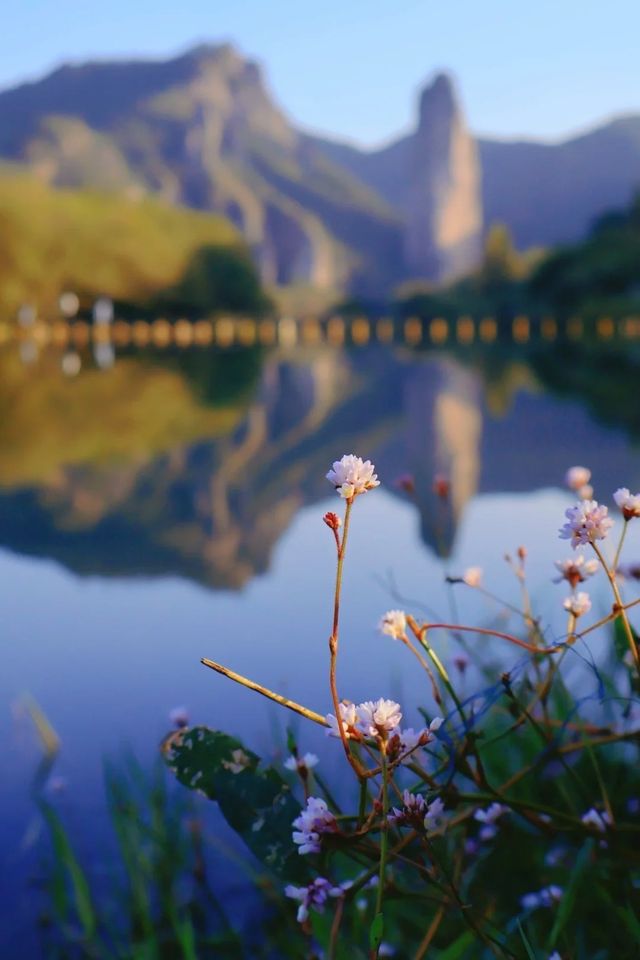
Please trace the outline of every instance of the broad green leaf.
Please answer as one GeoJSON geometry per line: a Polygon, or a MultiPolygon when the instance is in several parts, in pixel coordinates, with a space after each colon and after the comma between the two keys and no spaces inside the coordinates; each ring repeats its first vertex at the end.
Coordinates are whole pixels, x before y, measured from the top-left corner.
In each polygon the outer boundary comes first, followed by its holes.
{"type": "Polygon", "coordinates": [[[300,806],[291,794],[289,786],[273,767],[260,767],[260,758],[235,738],[205,727],[196,727],[174,732],[163,743],[163,751],[167,764],[182,784],[200,792],[218,804],[223,815],[231,827],[238,833],[255,856],[266,866],[290,880],[306,876],[309,868],[292,843],[292,821],[300,812],[300,806]]]}

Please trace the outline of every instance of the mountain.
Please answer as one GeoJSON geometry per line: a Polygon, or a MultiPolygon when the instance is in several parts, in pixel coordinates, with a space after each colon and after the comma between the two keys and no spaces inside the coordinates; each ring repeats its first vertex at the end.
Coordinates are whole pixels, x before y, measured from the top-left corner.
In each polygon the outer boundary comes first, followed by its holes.
{"type": "Polygon", "coordinates": [[[132,201],[152,193],[171,203],[219,213],[235,224],[247,243],[264,281],[272,285],[301,286],[380,297],[404,279],[424,278],[441,284],[478,266],[483,238],[496,220],[508,225],[520,247],[568,242],[582,237],[593,218],[612,207],[625,206],[640,183],[640,117],[627,117],[560,144],[477,140],[471,135],[453,82],[445,73],[435,77],[420,94],[413,131],[381,149],[367,151],[299,131],[271,96],[260,67],[229,44],[200,46],[167,61],[98,62],[64,66],[41,79],[0,93],[0,159],[24,165],[50,186],[89,189],[122,193],[132,201]]]}
{"type": "Polygon", "coordinates": [[[557,144],[547,144],[528,141],[505,142],[485,139],[478,142],[483,176],[483,200],[487,222],[501,222],[508,225],[519,248],[564,244],[581,240],[598,217],[611,210],[627,208],[640,186],[640,115],[619,118],[584,134],[557,144]]]}
{"type": "Polygon", "coordinates": [[[229,221],[216,214],[177,207],[154,196],[133,197],[93,191],[54,188],[21,170],[0,167],[0,311],[11,316],[21,303],[35,303],[44,312],[56,311],[59,295],[66,290],[76,291],[85,309],[98,297],[106,295],[122,303],[148,306],[172,313],[172,304],[192,306],[191,312],[210,309],[213,303],[222,310],[251,311],[259,309],[263,301],[257,274],[237,229],[229,221]],[[207,284],[201,277],[207,264],[207,284]]]}
{"type": "Polygon", "coordinates": [[[480,172],[475,142],[467,130],[451,81],[445,74],[439,74],[420,96],[417,128],[410,141],[407,203],[405,215],[405,263],[410,274],[446,282],[465,275],[479,263],[482,250],[482,213],[479,188],[480,172]]]}
{"type": "Polygon", "coordinates": [[[378,285],[391,282],[400,270],[402,252],[399,218],[383,200],[312,146],[291,125],[269,95],[258,66],[239,55],[230,45],[198,47],[169,62],[111,62],[62,67],[43,79],[0,93],[0,156],[26,164],[49,184],[123,191],[132,197],[154,192],[172,203],[223,213],[242,231],[267,282],[282,284],[302,282],[321,287],[342,287],[347,281],[366,286],[367,278],[378,277],[378,285]]]}
{"type": "MultiPolygon", "coordinates": [[[[595,219],[608,211],[627,207],[640,186],[640,114],[617,118],[582,135],[552,144],[530,141],[506,141],[481,138],[477,140],[484,232],[497,222],[507,225],[518,247],[549,246],[574,242],[584,237],[595,219]]],[[[313,137],[315,145],[386,200],[399,213],[409,205],[409,175],[414,138],[413,134],[399,138],[379,150],[365,151],[346,144],[313,137]]]]}

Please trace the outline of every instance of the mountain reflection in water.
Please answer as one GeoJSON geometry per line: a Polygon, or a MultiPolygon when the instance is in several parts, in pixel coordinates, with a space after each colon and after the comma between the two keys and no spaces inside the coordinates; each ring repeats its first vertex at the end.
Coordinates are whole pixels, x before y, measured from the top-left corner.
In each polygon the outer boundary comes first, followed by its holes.
{"type": "MultiPolygon", "coordinates": [[[[387,489],[403,497],[396,480],[404,473],[414,476],[422,537],[427,547],[448,556],[466,505],[478,493],[527,491],[559,484],[567,465],[586,462],[593,467],[597,489],[611,491],[621,484],[640,487],[640,458],[632,443],[633,423],[600,423],[597,390],[594,398],[586,354],[583,386],[564,398],[545,387],[544,379],[559,387],[557,347],[544,355],[494,357],[498,354],[424,354],[400,347],[378,346],[343,351],[325,346],[261,353],[260,349],[126,355],[110,370],[86,369],[74,380],[63,378],[56,358],[44,356],[33,368],[21,365],[14,350],[0,354],[2,422],[0,429],[0,544],[18,553],[54,558],[76,573],[127,576],[181,575],[215,588],[237,589],[269,568],[272,551],[300,508],[328,496],[324,473],[333,459],[352,450],[373,460],[387,489]],[[445,506],[433,491],[433,477],[440,472],[451,480],[450,506],[445,506]]],[[[618,363],[610,356],[607,369],[619,388],[637,375],[626,353],[618,363]]]]}

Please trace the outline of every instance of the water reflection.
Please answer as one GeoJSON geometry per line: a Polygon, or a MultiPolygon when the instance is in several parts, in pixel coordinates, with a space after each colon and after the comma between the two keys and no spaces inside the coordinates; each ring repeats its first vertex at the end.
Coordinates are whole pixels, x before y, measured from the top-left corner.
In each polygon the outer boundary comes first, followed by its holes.
{"type": "MultiPolygon", "coordinates": [[[[422,681],[391,645],[374,635],[377,618],[402,595],[441,613],[449,609],[442,565],[456,574],[469,564],[483,565],[490,588],[517,603],[517,584],[505,574],[502,553],[524,543],[529,547],[532,594],[550,628],[562,631],[560,593],[550,593],[551,562],[560,555],[555,535],[568,497],[556,490],[568,464],[589,463],[597,490],[606,495],[621,484],[640,488],[639,411],[627,401],[639,375],[633,350],[574,343],[522,350],[522,344],[467,344],[463,350],[425,348],[413,327],[412,343],[370,338],[371,326],[346,328],[335,320],[325,340],[293,325],[227,329],[224,334],[247,344],[233,349],[118,347],[116,340],[75,335],[55,350],[31,337],[0,350],[0,547],[4,639],[10,654],[0,675],[0,700],[9,704],[29,689],[62,736],[58,775],[69,781],[68,806],[87,847],[98,857],[105,851],[100,760],[127,741],[146,762],[166,727],[169,707],[185,701],[193,718],[237,733],[259,752],[270,753],[269,708],[246,691],[231,689],[198,665],[206,655],[324,713],[329,707],[324,674],[333,553],[320,516],[337,502],[323,476],[334,457],[352,449],[373,459],[385,486],[358,505],[346,575],[341,680],[345,694],[358,701],[380,693],[419,703],[422,681]],[[72,350],[82,361],[76,376],[64,376],[60,362],[72,350]],[[440,497],[432,482],[437,473],[448,479],[450,498],[440,497]],[[411,475],[417,509],[397,478],[411,475]],[[342,348],[346,333],[361,346],[342,348]]],[[[39,759],[32,737],[0,714],[0,733],[7,746],[1,772],[0,845],[9,852],[0,884],[14,892],[0,919],[0,954],[30,956],[25,931],[33,932],[33,898],[25,881],[30,862],[21,845],[32,822],[28,787],[39,759]]],[[[496,608],[477,591],[460,594],[459,618],[469,623],[496,616],[496,608]]],[[[324,756],[324,738],[304,729],[304,746],[324,756]]],[[[500,669],[509,669],[518,654],[500,649],[500,669]]],[[[213,328],[206,326],[178,336],[205,340],[213,328]]],[[[149,342],[149,330],[133,326],[128,335],[149,342]]],[[[457,651],[442,638],[442,654],[448,664],[457,651]]]]}
{"type": "Polygon", "coordinates": [[[395,482],[403,473],[413,476],[423,542],[438,554],[450,554],[466,507],[476,494],[533,490],[558,484],[568,463],[591,462],[598,490],[613,491],[621,482],[640,487],[640,459],[629,435],[636,427],[622,404],[615,427],[605,423],[613,414],[602,393],[602,380],[624,393],[638,371],[628,352],[608,357],[584,350],[578,374],[566,367],[566,356],[557,350],[516,355],[508,350],[461,354],[417,351],[402,345],[375,345],[342,351],[325,344],[293,349],[200,350],[127,353],[117,359],[111,342],[96,342],[86,359],[75,349],[62,356],[64,379],[57,354],[46,351],[35,368],[7,348],[1,355],[0,402],[7,413],[0,424],[0,544],[21,553],[54,558],[77,573],[115,575],[182,575],[216,588],[237,588],[268,569],[272,552],[298,510],[326,496],[325,468],[341,451],[355,449],[372,458],[392,495],[407,496],[395,482]],[[434,475],[447,476],[452,494],[446,502],[433,489],[434,475]],[[589,363],[598,363],[598,372],[589,377],[589,363]]]}

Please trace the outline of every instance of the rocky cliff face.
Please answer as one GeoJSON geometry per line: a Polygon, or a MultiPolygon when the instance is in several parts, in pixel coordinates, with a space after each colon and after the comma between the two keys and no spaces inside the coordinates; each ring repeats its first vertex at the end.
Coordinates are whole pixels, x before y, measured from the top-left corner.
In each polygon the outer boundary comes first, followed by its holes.
{"type": "Polygon", "coordinates": [[[395,215],[382,200],[315,149],[311,149],[272,100],[258,66],[227,45],[199,47],[173,60],[160,63],[139,62],[90,64],[64,67],[44,79],[0,94],[0,157],[28,164],[41,178],[55,185],[94,187],[125,192],[133,199],[152,191],[170,202],[223,213],[241,229],[268,283],[299,283],[334,289],[373,275],[387,283],[399,267],[401,243],[395,215]]]}
{"type": "Polygon", "coordinates": [[[300,133],[274,102],[258,66],[229,45],[199,47],[165,62],[108,62],[63,67],[41,80],[0,93],[0,157],[26,164],[45,181],[68,187],[87,186],[126,193],[132,200],[153,192],[170,202],[223,213],[240,228],[267,283],[302,284],[380,296],[404,278],[452,279],[474,268],[480,258],[480,236],[495,219],[510,226],[520,246],[572,241],[584,234],[591,219],[608,208],[625,205],[640,182],[640,118],[630,117],[563,144],[475,142],[469,132],[450,79],[442,74],[422,93],[416,130],[377,151],[364,151],[300,133]]]}
{"type": "Polygon", "coordinates": [[[407,269],[413,275],[439,281],[451,280],[469,272],[478,264],[481,255],[482,215],[480,196],[480,168],[475,142],[467,129],[450,79],[441,73],[422,93],[419,106],[418,127],[409,144],[408,193],[406,199],[405,244],[407,269]]]}

